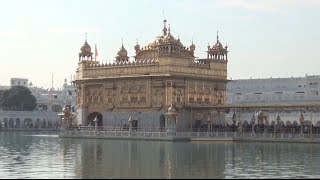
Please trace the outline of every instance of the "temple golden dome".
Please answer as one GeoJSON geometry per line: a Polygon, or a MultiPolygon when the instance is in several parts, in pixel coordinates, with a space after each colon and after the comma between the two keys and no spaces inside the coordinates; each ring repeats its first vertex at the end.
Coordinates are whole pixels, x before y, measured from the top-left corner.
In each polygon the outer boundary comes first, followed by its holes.
{"type": "Polygon", "coordinates": [[[161,45],[171,45],[182,46],[183,48],[183,44],[181,43],[179,37],[178,39],[174,38],[172,34],[170,32],[170,24],[168,30],[166,27],[166,20],[164,20],[164,22],[163,35],[158,36],[154,39],[148,42],[146,46],[147,47],[153,47],[151,48],[161,45]]]}
{"type": "Polygon", "coordinates": [[[215,49],[223,49],[223,45],[221,44],[219,40],[218,39],[215,45],[214,44],[212,48],[215,49]]]}

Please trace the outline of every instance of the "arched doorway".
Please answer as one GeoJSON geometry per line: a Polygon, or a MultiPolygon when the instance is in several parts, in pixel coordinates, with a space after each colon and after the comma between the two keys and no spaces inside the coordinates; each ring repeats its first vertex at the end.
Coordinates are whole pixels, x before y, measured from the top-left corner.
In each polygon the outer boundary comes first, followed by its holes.
{"type": "Polygon", "coordinates": [[[165,128],[165,115],[160,115],[160,126],[161,130],[163,128],[165,128]]]}
{"type": "Polygon", "coordinates": [[[48,124],[47,128],[50,128],[48,129],[53,128],[52,122],[49,120],[48,119],[48,124]]]}
{"type": "Polygon", "coordinates": [[[18,117],[16,120],[16,128],[20,128],[20,119],[18,117]]]}
{"type": "Polygon", "coordinates": [[[32,120],[33,119],[27,118],[25,119],[24,120],[24,125],[23,123],[24,127],[25,128],[32,128],[33,127],[32,120]]]}
{"type": "Polygon", "coordinates": [[[46,119],[43,119],[41,126],[41,128],[46,128],[46,119]]]}
{"type": "Polygon", "coordinates": [[[7,118],[4,118],[4,119],[3,123],[2,121],[3,125],[2,127],[4,128],[8,128],[8,122],[7,118]]]}
{"type": "Polygon", "coordinates": [[[97,112],[94,112],[90,114],[89,115],[87,119],[87,121],[85,125],[88,126],[90,124],[92,126],[96,125],[95,124],[95,122],[93,121],[97,116],[98,122],[98,126],[103,126],[103,123],[102,118],[103,120],[102,114],[97,112]]]}
{"type": "Polygon", "coordinates": [[[40,119],[37,119],[36,121],[35,128],[40,128],[40,119]]]}
{"type": "Polygon", "coordinates": [[[195,126],[194,126],[196,129],[201,128],[202,123],[201,120],[196,120],[195,122],[195,126]]]}
{"type": "Polygon", "coordinates": [[[133,130],[137,130],[138,128],[138,120],[134,119],[133,121],[132,119],[132,128],[133,130]]]}
{"type": "Polygon", "coordinates": [[[15,123],[13,118],[10,118],[9,121],[9,128],[14,128],[15,123]]]}

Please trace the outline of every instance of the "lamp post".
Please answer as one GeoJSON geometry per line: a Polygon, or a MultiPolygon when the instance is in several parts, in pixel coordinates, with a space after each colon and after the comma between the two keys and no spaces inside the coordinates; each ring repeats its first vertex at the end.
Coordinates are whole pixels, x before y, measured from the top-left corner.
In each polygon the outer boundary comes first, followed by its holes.
{"type": "MultiPolygon", "coordinates": [[[[237,119],[235,112],[234,113],[232,117],[233,124],[233,128],[236,128],[235,127],[237,119]]],[[[234,129],[233,129],[233,130],[234,130],[234,129]]]]}
{"type": "Polygon", "coordinates": [[[98,120],[97,115],[93,121],[95,122],[95,135],[97,135],[98,131],[98,120]]]}
{"type": "Polygon", "coordinates": [[[242,139],[244,135],[243,130],[243,124],[240,118],[241,116],[241,110],[239,113],[239,120],[238,118],[239,123],[238,124],[241,137],[242,139]]]}
{"type": "Polygon", "coordinates": [[[207,119],[207,130],[208,132],[211,131],[211,116],[209,112],[207,119]]]}
{"type": "Polygon", "coordinates": [[[252,131],[252,137],[254,134],[254,128],[255,122],[255,118],[254,113],[251,119],[252,131]]]}
{"type": "Polygon", "coordinates": [[[311,138],[313,138],[313,134],[312,136],[313,132],[313,124],[312,119],[313,111],[311,110],[310,114],[311,112],[311,119],[310,117],[311,121],[310,130],[311,138]]]}
{"type": "Polygon", "coordinates": [[[299,120],[300,120],[301,130],[301,136],[303,133],[303,129],[304,117],[302,113],[302,110],[301,113],[299,120]]]}
{"type": "Polygon", "coordinates": [[[277,120],[276,118],[277,121],[277,125],[279,129],[280,126],[280,121],[281,119],[278,113],[277,120]]]}
{"type": "Polygon", "coordinates": [[[278,115],[276,119],[276,122],[274,122],[274,138],[276,138],[276,126],[280,126],[279,125],[281,119],[279,115],[279,112],[278,115]]]}
{"type": "Polygon", "coordinates": [[[132,129],[132,117],[130,116],[128,120],[129,126],[129,133],[131,133],[132,129]]]}

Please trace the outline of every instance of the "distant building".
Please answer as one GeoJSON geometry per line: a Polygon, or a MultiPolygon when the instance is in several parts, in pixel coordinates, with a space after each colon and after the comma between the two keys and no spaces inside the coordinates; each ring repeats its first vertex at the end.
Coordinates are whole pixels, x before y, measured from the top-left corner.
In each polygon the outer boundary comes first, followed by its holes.
{"type": "Polygon", "coordinates": [[[65,106],[69,106],[72,111],[75,111],[76,107],[76,94],[75,90],[74,85],[70,84],[67,83],[67,79],[65,79],[64,83],[61,89],[45,89],[31,86],[29,88],[33,95],[36,97],[37,101],[37,109],[43,111],[47,111],[60,112],[65,106]]]}
{"type": "Polygon", "coordinates": [[[37,107],[35,111],[6,111],[0,110],[0,128],[58,128],[60,125],[60,118],[57,113],[62,111],[63,107],[69,106],[71,110],[75,111],[76,107],[76,94],[75,90],[74,85],[68,83],[66,78],[61,89],[45,89],[33,86],[32,82],[28,83],[28,79],[16,78],[11,78],[10,86],[0,86],[0,90],[10,89],[12,87],[21,85],[29,88],[31,92],[35,97],[37,101],[37,107]]]}
{"type": "MultiPolygon", "coordinates": [[[[227,83],[227,97],[226,104],[229,105],[278,105],[280,104],[285,105],[293,105],[316,104],[320,104],[320,75],[310,76],[306,76],[304,77],[276,78],[256,79],[245,79],[233,80],[227,83]]],[[[284,123],[292,123],[296,121],[299,125],[299,118],[302,112],[305,118],[305,121],[309,121],[315,124],[320,120],[320,114],[317,112],[307,112],[309,111],[300,112],[296,110],[288,111],[289,110],[283,111],[279,110],[279,115],[284,123]]],[[[243,119],[251,121],[250,120],[252,116],[253,112],[245,113],[242,115],[243,119]]],[[[272,112],[269,117],[269,121],[275,121],[278,112],[272,112]]],[[[233,112],[230,112],[229,119],[233,112]]]]}
{"type": "Polygon", "coordinates": [[[22,78],[11,78],[10,83],[10,85],[11,87],[16,86],[21,86],[28,87],[28,79],[22,78]]]}

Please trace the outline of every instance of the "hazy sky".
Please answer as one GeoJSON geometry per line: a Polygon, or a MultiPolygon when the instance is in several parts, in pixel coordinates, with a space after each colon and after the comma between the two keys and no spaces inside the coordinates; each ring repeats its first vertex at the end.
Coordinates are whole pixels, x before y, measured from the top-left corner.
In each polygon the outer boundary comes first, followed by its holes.
{"type": "Polygon", "coordinates": [[[88,35],[88,42],[91,46],[93,52],[96,43],[99,55],[98,60],[105,62],[113,62],[115,56],[121,45],[121,38],[124,38],[124,45],[130,56],[134,56],[134,47],[137,38],[140,45],[144,45],[162,32],[164,16],[171,25],[171,32],[176,38],[179,36],[185,47],[190,45],[193,37],[196,48],[196,57],[207,57],[205,52],[208,42],[212,45],[216,40],[216,31],[219,31],[220,42],[229,46],[228,78],[236,79],[282,77],[297,77],[320,74],[320,49],[320,0],[7,0],[0,0],[0,56],[1,67],[0,76],[0,85],[9,85],[11,77],[20,78],[28,78],[34,85],[47,88],[51,86],[52,73],[54,76],[53,87],[61,87],[65,78],[70,80],[70,76],[75,74],[77,67],[79,51],[84,42],[86,31],[88,35]]]}

